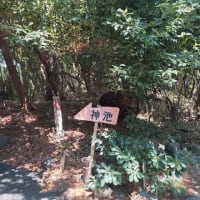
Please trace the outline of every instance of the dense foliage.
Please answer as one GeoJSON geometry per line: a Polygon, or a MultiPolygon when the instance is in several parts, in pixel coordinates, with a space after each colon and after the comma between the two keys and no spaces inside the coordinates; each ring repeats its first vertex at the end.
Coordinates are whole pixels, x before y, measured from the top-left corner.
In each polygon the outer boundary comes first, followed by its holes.
{"type": "MultiPolygon", "coordinates": [[[[161,90],[163,91],[184,92],[179,86],[183,83],[178,77],[188,77],[193,80],[194,76],[198,75],[199,59],[199,30],[198,26],[200,18],[199,15],[200,6],[198,0],[156,1],[104,1],[98,2],[93,0],[87,1],[42,0],[40,1],[3,1],[0,8],[1,12],[0,16],[1,20],[0,26],[2,31],[6,31],[10,42],[10,47],[13,54],[13,58],[17,64],[19,73],[23,84],[27,86],[28,94],[34,99],[36,94],[40,94],[44,92],[48,86],[48,78],[41,71],[41,67],[38,55],[34,53],[39,49],[43,49],[53,61],[52,68],[56,68],[55,65],[59,66],[57,71],[61,87],[64,93],[68,90],[76,91],[85,90],[90,93],[93,88],[108,88],[112,89],[121,88],[132,89],[138,88],[141,94],[161,90]],[[41,84],[46,86],[39,88],[41,84]]],[[[189,84],[193,84],[190,80],[189,84]]]]}
{"type": "Polygon", "coordinates": [[[109,129],[105,129],[102,133],[101,131],[98,138],[96,141],[97,146],[97,150],[102,157],[103,162],[99,165],[96,166],[96,173],[89,181],[89,188],[94,189],[100,187],[104,187],[110,185],[120,185],[134,182],[133,183],[137,184],[142,185],[142,181],[145,180],[146,186],[150,186],[151,192],[156,193],[161,193],[168,189],[181,195],[184,190],[179,187],[173,187],[174,180],[171,178],[173,177],[181,175],[187,167],[188,162],[191,158],[191,154],[185,149],[178,151],[173,155],[170,155],[165,152],[164,149],[160,148],[158,141],[154,140],[149,137],[145,137],[141,132],[140,136],[136,134],[132,133],[132,135],[123,135],[118,132],[109,129]],[[168,188],[170,184],[171,188],[168,188]]]}

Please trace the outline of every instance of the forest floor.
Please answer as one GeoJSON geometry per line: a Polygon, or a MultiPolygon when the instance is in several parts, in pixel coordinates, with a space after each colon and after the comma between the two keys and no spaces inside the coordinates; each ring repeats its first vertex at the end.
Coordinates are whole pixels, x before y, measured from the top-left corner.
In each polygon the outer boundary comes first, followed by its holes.
{"type": "MultiPolygon", "coordinates": [[[[113,196],[100,198],[92,196],[91,192],[85,190],[85,186],[82,177],[84,170],[83,158],[90,155],[90,146],[94,123],[90,122],[74,120],[73,116],[90,102],[96,103],[92,100],[87,98],[82,99],[73,97],[62,102],[63,127],[65,132],[65,143],[61,144],[58,139],[54,135],[54,123],[53,106],[51,101],[36,104],[37,110],[26,114],[22,113],[18,107],[0,107],[0,135],[6,135],[13,139],[11,143],[0,149],[0,161],[18,169],[26,169],[41,175],[40,180],[41,192],[55,191],[58,190],[62,192],[62,198],[66,200],[89,200],[87,199],[96,200],[101,199],[142,200],[147,199],[139,192],[138,188],[132,185],[119,187],[117,189],[119,192],[117,197],[113,197],[113,196]],[[68,149],[65,168],[62,173],[60,169],[61,156],[64,148],[68,149]],[[49,167],[46,168],[45,162],[50,162],[49,167]]],[[[194,170],[194,166],[188,167],[188,169],[179,180],[180,184],[184,187],[188,194],[188,197],[173,198],[176,199],[200,199],[200,169],[198,165],[194,170]]],[[[159,198],[161,200],[174,199],[170,196],[167,197],[159,198]]],[[[200,141],[194,138],[194,141],[200,144],[200,141]]]]}

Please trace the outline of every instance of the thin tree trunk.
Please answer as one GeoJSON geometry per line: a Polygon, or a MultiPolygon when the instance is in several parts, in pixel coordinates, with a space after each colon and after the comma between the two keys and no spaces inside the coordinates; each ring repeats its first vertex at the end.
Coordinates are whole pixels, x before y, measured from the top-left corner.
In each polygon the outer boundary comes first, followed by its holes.
{"type": "Polygon", "coordinates": [[[91,57],[93,57],[89,54],[81,54],[77,56],[77,60],[80,65],[81,69],[81,75],[85,83],[85,84],[87,91],[88,96],[95,96],[97,95],[96,91],[94,87],[94,73],[93,69],[92,65],[93,67],[93,62],[91,57]]]}
{"type": "Polygon", "coordinates": [[[49,53],[47,53],[42,50],[36,50],[37,54],[38,54],[41,61],[45,68],[46,73],[47,77],[47,78],[52,89],[54,93],[54,95],[60,95],[58,94],[59,92],[59,87],[57,82],[56,81],[55,76],[52,70],[51,69],[51,65],[50,58],[48,54],[49,53]]]}
{"type": "Polygon", "coordinates": [[[199,115],[199,111],[198,107],[200,102],[200,79],[199,81],[196,77],[195,79],[195,83],[194,86],[195,84],[194,88],[190,102],[189,109],[190,116],[190,120],[194,119],[195,118],[199,115]]]}
{"type": "Polygon", "coordinates": [[[13,62],[13,58],[10,51],[9,46],[9,42],[4,38],[6,34],[5,33],[4,31],[0,30],[0,47],[2,51],[2,54],[5,60],[9,74],[13,83],[20,100],[20,104],[21,103],[23,109],[27,111],[28,109],[28,103],[27,96],[25,92],[24,88],[17,73],[16,67],[13,62]]]}

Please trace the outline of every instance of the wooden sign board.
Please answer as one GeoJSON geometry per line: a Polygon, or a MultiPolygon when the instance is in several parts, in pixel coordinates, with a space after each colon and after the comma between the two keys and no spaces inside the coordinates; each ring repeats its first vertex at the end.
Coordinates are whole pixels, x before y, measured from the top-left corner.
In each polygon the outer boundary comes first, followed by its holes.
{"type": "Polygon", "coordinates": [[[119,108],[117,107],[92,107],[92,103],[90,103],[79,112],[74,116],[75,119],[80,120],[96,122],[111,124],[116,125],[114,124],[118,124],[117,123],[119,112],[119,108]]]}

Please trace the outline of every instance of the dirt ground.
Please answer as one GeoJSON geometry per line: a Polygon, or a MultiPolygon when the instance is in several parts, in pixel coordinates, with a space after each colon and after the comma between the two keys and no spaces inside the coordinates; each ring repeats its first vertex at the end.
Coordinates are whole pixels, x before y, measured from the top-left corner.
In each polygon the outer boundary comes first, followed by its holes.
{"type": "MultiPolygon", "coordinates": [[[[36,104],[37,110],[30,113],[22,113],[18,107],[0,107],[0,135],[6,135],[12,138],[11,143],[1,149],[0,150],[0,161],[20,169],[25,169],[42,174],[42,182],[40,183],[42,186],[42,191],[62,190],[63,194],[63,199],[73,200],[78,199],[84,200],[89,199],[100,199],[100,198],[92,196],[91,192],[86,191],[82,177],[83,173],[83,164],[82,159],[90,155],[90,150],[91,138],[94,124],[90,122],[73,120],[73,116],[90,102],[94,102],[91,99],[71,97],[63,102],[62,103],[63,126],[65,133],[65,142],[60,144],[59,140],[54,136],[54,123],[53,106],[51,101],[36,104]],[[68,150],[66,153],[66,164],[63,172],[61,172],[61,158],[64,147],[68,150]],[[49,161],[51,166],[46,168],[44,165],[45,161],[49,161]]],[[[180,180],[180,184],[184,187],[190,196],[196,197],[200,196],[200,171],[198,167],[195,169],[190,167],[180,180]]],[[[146,199],[138,193],[137,188],[132,185],[124,186],[118,189],[122,192],[118,195],[124,194],[126,195],[120,199],[138,200],[146,199]]],[[[167,196],[160,199],[167,199],[167,196]]],[[[103,199],[109,199],[108,197],[104,197],[103,199]]],[[[178,198],[182,200],[187,198],[178,198]]],[[[115,199],[112,195],[111,199],[115,199]]]]}

